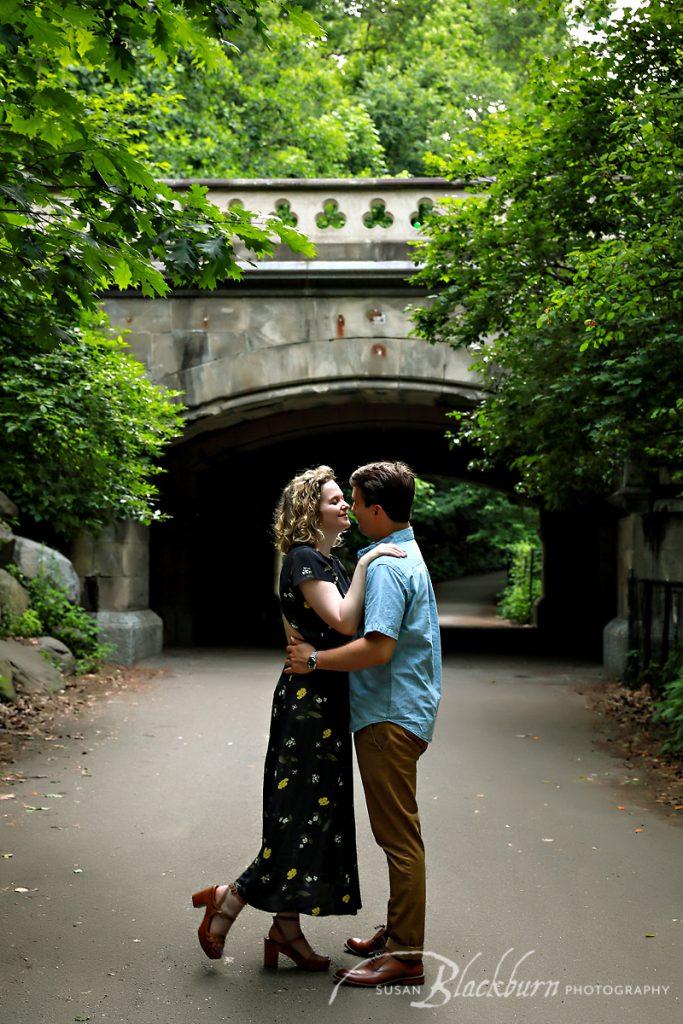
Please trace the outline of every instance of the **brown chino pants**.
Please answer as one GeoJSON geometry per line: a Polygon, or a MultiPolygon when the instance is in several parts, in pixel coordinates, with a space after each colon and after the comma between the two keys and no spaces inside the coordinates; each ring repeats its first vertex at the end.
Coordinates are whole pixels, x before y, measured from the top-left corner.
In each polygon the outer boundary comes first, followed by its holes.
{"type": "Polygon", "coordinates": [[[390,889],[387,916],[387,950],[405,952],[403,959],[419,959],[423,951],[426,893],[425,858],[416,797],[416,773],[417,761],[429,744],[396,723],[384,721],[366,726],[354,733],[355,748],[374,839],[387,855],[390,889]]]}

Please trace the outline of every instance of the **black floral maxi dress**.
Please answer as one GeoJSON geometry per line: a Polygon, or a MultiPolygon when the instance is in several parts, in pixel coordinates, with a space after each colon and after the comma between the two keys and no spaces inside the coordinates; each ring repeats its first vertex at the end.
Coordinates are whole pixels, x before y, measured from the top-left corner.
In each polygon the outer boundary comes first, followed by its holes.
{"type": "MultiPolygon", "coordinates": [[[[303,676],[281,674],[274,693],[263,785],[263,836],[259,854],[236,881],[237,888],[251,906],[271,912],[292,911],[316,916],[356,914],[361,905],[358,875],[353,794],[352,745],[349,727],[349,693],[347,673],[318,670],[303,676]]],[[[348,642],[349,638],[329,627],[305,601],[298,585],[309,578],[334,582],[342,595],[347,593],[351,581],[337,557],[326,557],[309,545],[297,544],[285,555],[279,581],[280,604],[286,619],[317,649],[328,649],[348,642]]]]}

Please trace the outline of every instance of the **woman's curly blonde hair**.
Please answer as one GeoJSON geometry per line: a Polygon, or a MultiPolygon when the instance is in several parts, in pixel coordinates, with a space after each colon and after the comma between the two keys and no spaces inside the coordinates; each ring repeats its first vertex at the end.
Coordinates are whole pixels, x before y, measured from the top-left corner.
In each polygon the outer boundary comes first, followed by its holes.
{"type": "MultiPolygon", "coordinates": [[[[286,554],[295,543],[305,543],[314,546],[324,540],[324,535],[319,528],[321,492],[325,483],[336,480],[333,470],[328,466],[323,465],[301,472],[287,484],[283,490],[275,511],[273,526],[276,549],[286,554]]],[[[341,543],[341,535],[335,541],[333,547],[341,543]]]]}

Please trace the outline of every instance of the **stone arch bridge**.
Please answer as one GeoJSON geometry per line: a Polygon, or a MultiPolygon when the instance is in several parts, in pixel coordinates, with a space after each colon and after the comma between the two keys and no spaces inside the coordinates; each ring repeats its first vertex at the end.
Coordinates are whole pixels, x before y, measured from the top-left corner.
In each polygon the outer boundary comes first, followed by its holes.
{"type": "MultiPolygon", "coordinates": [[[[149,531],[133,523],[116,523],[97,540],[84,534],[76,541],[73,557],[104,635],[115,642],[120,659],[130,661],[158,651],[163,643],[254,643],[271,634],[276,615],[271,586],[275,569],[268,531],[272,509],[281,486],[300,468],[322,462],[334,465],[342,484],[355,464],[377,458],[404,458],[421,471],[472,479],[467,464],[472,452],[451,452],[444,435],[451,423],[445,413],[480,401],[481,385],[469,369],[470,353],[413,339],[407,305],[428,301],[425,291],[408,283],[415,270],[410,242],[419,236],[424,214],[446,196],[466,197],[461,185],[436,178],[203,181],[219,208],[238,203],[262,214],[277,212],[316,243],[316,258],[303,261],[283,245],[270,258],[254,265],[243,252],[244,278],[210,291],[176,290],[168,298],[148,300],[133,292],[108,293],[102,301],[114,325],[125,330],[132,350],[155,382],[181,390],[187,410],[185,435],[169,450],[162,486],[163,505],[173,518],[149,531]]],[[[479,481],[510,491],[514,481],[503,468],[479,481]]],[[[183,191],[190,181],[172,181],[172,186],[183,191]]]]}

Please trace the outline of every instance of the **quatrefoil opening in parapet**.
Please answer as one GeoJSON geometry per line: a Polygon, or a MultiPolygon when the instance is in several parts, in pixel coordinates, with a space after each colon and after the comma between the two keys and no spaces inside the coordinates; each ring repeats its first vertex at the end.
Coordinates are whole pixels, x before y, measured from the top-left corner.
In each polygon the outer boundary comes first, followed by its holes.
{"type": "Polygon", "coordinates": [[[331,198],[324,201],[322,211],[317,214],[315,220],[316,224],[320,229],[333,228],[338,229],[344,226],[346,222],[346,215],[339,209],[339,205],[337,201],[331,198]]]}
{"type": "Polygon", "coordinates": [[[283,198],[278,200],[275,204],[274,214],[285,224],[291,227],[296,227],[298,220],[298,216],[291,208],[291,204],[288,200],[283,198]]]}
{"type": "Polygon", "coordinates": [[[417,210],[412,213],[410,218],[410,222],[413,228],[418,231],[424,226],[425,219],[433,209],[434,205],[434,201],[430,198],[424,197],[418,201],[417,210]]]}
{"type": "Polygon", "coordinates": [[[375,227],[387,228],[393,223],[394,219],[393,215],[387,210],[385,201],[377,197],[371,201],[369,210],[363,216],[363,222],[366,228],[371,229],[375,227]]]}

